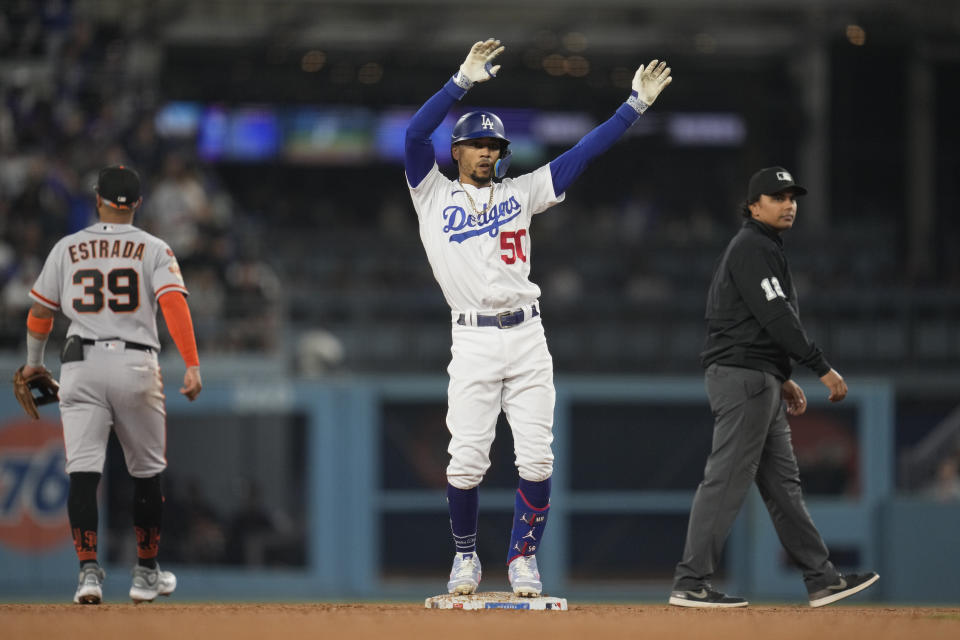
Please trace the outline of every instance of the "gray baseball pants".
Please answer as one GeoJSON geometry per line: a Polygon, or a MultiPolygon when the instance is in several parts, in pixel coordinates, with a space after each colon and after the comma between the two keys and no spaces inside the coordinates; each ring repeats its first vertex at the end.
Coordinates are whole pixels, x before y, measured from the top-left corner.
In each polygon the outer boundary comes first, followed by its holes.
{"type": "Polygon", "coordinates": [[[781,382],[771,374],[757,370],[713,364],[707,368],[705,375],[707,394],[715,420],[712,449],[705,467],[704,477],[694,496],[682,559],[675,569],[674,590],[697,590],[709,584],[732,526],[752,483],[756,482],[781,543],[793,561],[801,568],[808,592],[816,591],[836,582],[839,574],[828,558],[829,553],[806,508],[802,495],[798,468],[785,409],[781,396],[781,382]]]}

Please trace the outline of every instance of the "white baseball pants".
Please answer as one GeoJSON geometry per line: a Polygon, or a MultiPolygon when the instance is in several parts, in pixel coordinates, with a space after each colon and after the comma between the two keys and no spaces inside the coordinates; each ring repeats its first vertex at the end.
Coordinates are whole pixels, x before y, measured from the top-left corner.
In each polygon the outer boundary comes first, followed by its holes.
{"type": "Polygon", "coordinates": [[[448,483],[459,489],[469,489],[479,485],[490,464],[489,453],[494,439],[498,415],[503,411],[511,427],[515,449],[515,462],[521,478],[535,482],[549,478],[553,473],[552,433],[555,398],[552,358],[548,350],[541,318],[537,316],[509,329],[452,325],[452,358],[448,368],[449,379],[447,425],[451,435],[448,451],[451,457],[447,470],[448,483]]]}

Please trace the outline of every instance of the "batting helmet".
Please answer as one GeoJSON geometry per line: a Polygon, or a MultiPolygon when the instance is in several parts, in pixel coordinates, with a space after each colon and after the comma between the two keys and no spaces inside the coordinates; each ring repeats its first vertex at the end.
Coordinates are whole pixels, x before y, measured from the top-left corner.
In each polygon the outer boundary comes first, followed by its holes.
{"type": "Polygon", "coordinates": [[[474,111],[464,115],[458,120],[453,129],[451,139],[451,145],[462,141],[480,138],[495,138],[501,140],[501,155],[495,164],[494,171],[497,178],[503,178],[509,168],[511,152],[509,148],[510,140],[506,137],[504,125],[498,116],[490,112],[484,111],[474,111]]]}

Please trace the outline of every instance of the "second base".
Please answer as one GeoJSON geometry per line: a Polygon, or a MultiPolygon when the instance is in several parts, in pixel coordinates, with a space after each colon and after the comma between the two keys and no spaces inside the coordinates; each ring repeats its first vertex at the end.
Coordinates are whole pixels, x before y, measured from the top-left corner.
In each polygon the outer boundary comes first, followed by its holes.
{"type": "Polygon", "coordinates": [[[496,609],[535,610],[566,611],[568,608],[566,599],[549,596],[529,597],[523,597],[517,596],[510,592],[483,592],[470,595],[443,594],[425,599],[425,609],[452,609],[473,610],[496,609]]]}

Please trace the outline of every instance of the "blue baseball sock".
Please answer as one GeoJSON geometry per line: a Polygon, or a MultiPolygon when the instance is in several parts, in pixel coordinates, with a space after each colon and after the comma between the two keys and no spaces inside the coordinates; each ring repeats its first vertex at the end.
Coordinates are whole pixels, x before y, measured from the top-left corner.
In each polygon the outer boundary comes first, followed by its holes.
{"type": "Polygon", "coordinates": [[[534,555],[539,548],[545,528],[549,509],[549,502],[551,487],[551,478],[538,482],[533,482],[520,478],[515,500],[514,519],[507,559],[507,565],[517,557],[534,555]]]}
{"type": "Polygon", "coordinates": [[[465,490],[459,489],[448,484],[447,491],[447,498],[449,510],[451,530],[457,552],[470,553],[475,552],[478,523],[478,487],[465,490]]]}

